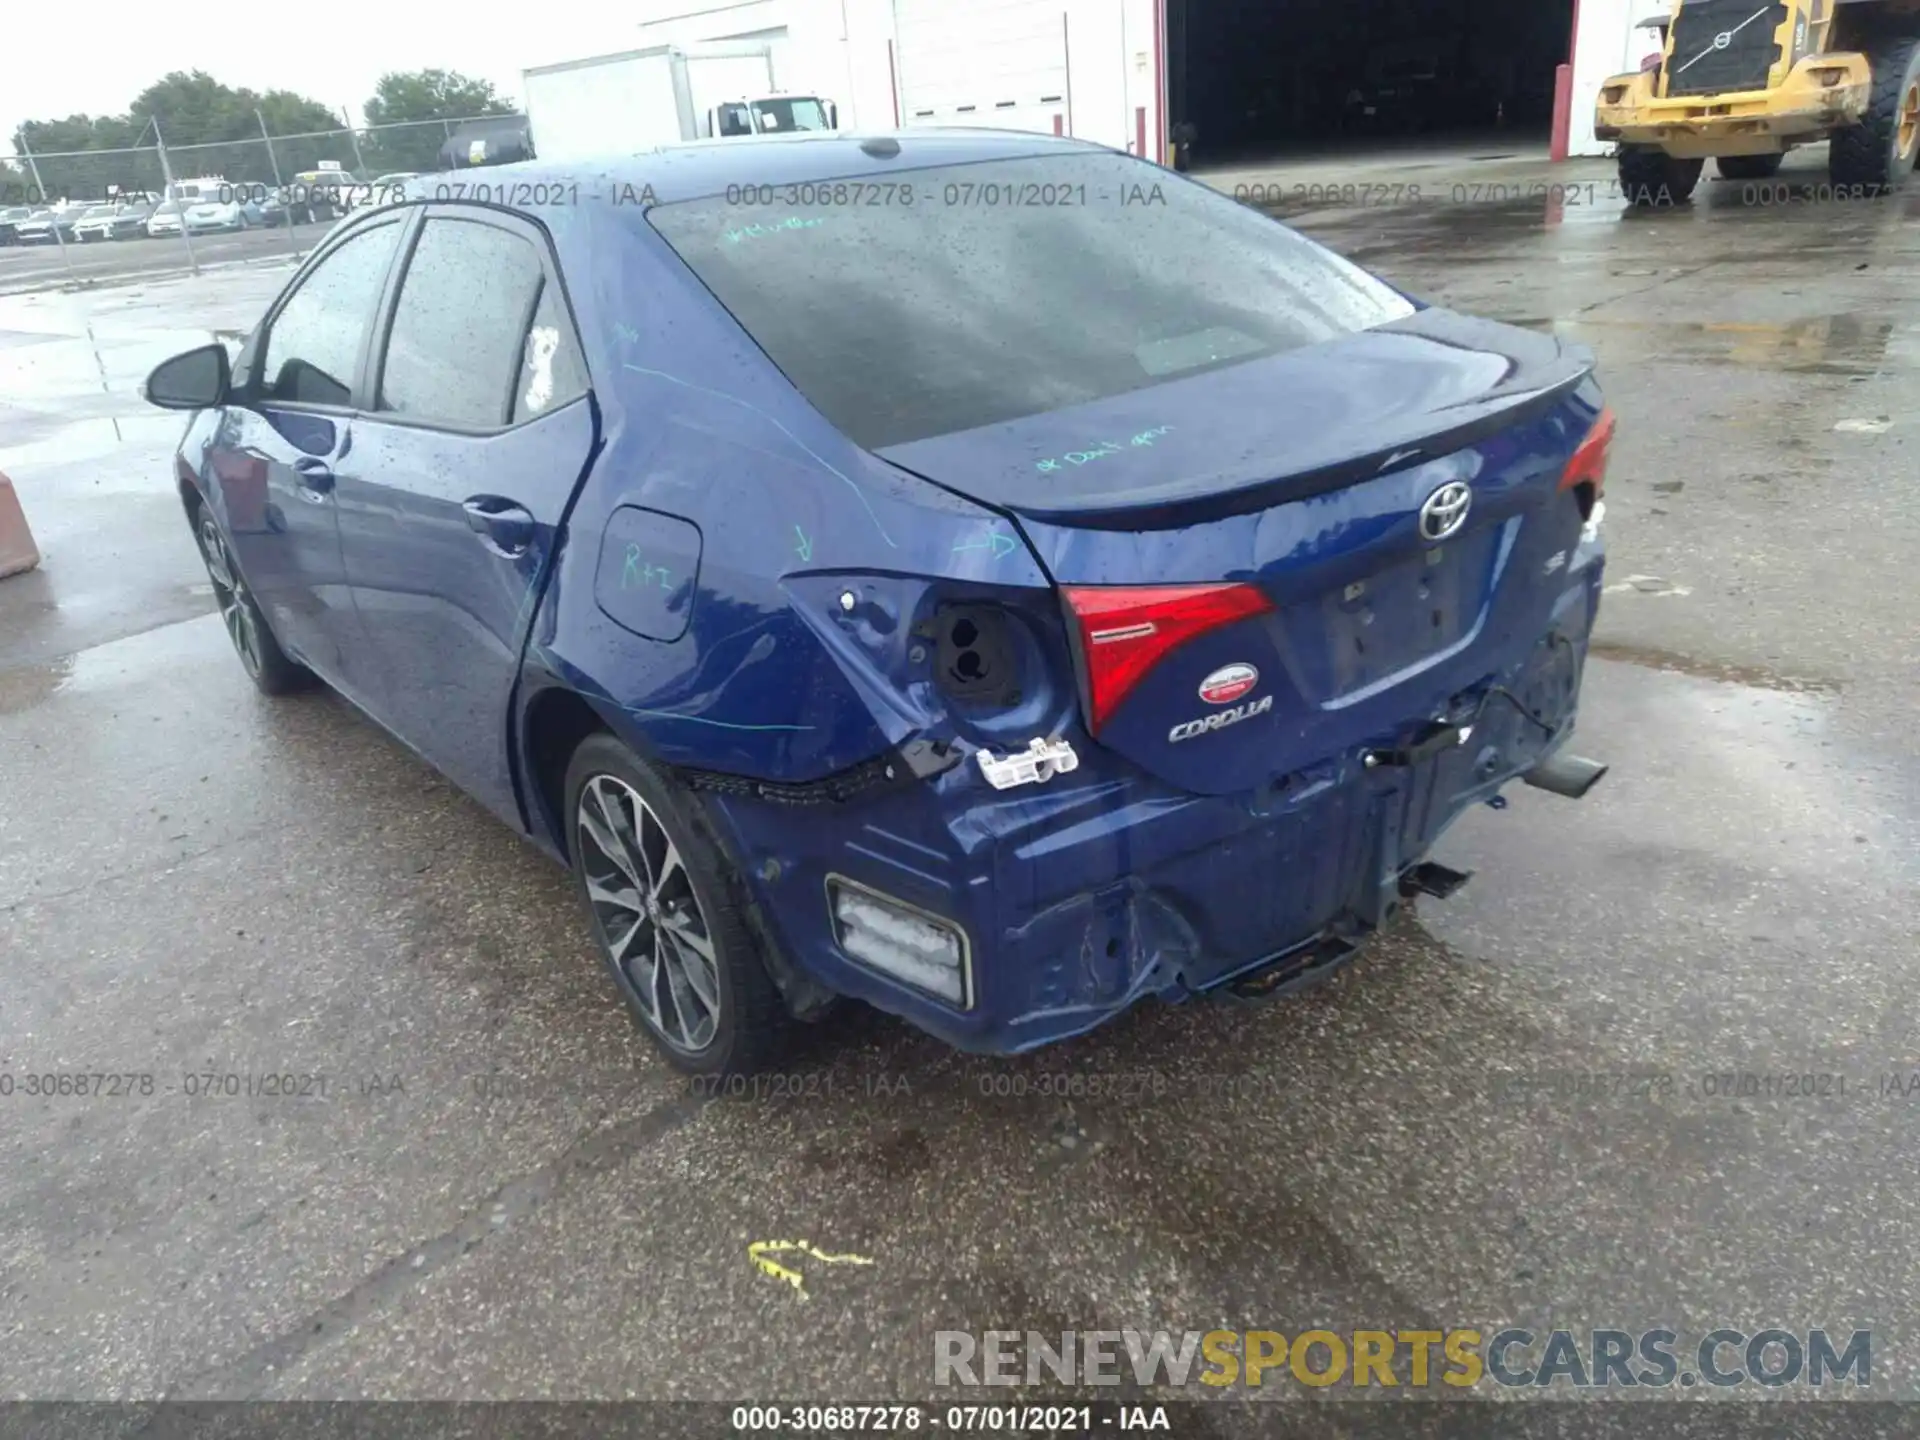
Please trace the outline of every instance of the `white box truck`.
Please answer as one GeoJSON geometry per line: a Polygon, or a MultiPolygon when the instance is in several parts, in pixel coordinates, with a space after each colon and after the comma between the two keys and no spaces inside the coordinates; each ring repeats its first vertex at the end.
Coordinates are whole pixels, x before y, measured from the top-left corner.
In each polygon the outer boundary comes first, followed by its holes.
{"type": "Polygon", "coordinates": [[[696,139],[837,128],[837,106],[817,96],[776,91],[771,46],[752,42],[716,42],[697,46],[663,46],[529,68],[522,73],[533,146],[540,159],[565,161],[630,152],[696,139]]]}

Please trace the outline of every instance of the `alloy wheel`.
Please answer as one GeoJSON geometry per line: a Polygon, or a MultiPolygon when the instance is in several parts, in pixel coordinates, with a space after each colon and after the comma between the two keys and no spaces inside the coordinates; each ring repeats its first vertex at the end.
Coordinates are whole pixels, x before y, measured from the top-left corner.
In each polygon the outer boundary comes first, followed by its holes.
{"type": "Polygon", "coordinates": [[[213,518],[203,517],[199,533],[200,544],[222,620],[250,676],[259,677],[262,661],[257,612],[213,518]]]}
{"type": "Polygon", "coordinates": [[[597,929],[611,959],[656,1033],[674,1049],[690,1055],[706,1050],[718,1034],[722,1007],[718,963],[712,933],[679,850],[656,812],[634,788],[616,776],[601,773],[590,778],[580,792],[575,820],[577,854],[597,929]]]}
{"type": "Polygon", "coordinates": [[[1916,81],[1907,91],[1902,102],[1898,121],[1897,140],[1897,156],[1903,160],[1915,159],[1916,141],[1920,141],[1920,81],[1916,81]]]}

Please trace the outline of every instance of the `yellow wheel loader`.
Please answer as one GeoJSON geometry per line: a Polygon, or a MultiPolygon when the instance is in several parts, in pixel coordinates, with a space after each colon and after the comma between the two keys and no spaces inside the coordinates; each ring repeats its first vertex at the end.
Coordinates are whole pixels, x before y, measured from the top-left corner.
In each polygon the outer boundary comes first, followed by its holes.
{"type": "Polygon", "coordinates": [[[1830,181],[1849,197],[1890,194],[1912,179],[1920,153],[1920,0],[1678,0],[1670,15],[1648,23],[1661,31],[1661,51],[1640,72],[1612,77],[1601,88],[1596,113],[1596,137],[1617,142],[1620,183],[1630,203],[1640,206],[1677,205],[1690,197],[1710,157],[1725,178],[1752,181],[1773,176],[1789,149],[1829,141],[1830,181]]]}

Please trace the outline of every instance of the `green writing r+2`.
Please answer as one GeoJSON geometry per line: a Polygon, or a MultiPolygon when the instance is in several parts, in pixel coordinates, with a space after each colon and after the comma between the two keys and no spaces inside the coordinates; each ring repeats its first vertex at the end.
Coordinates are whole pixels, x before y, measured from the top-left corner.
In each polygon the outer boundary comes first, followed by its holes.
{"type": "Polygon", "coordinates": [[[786,231],[801,230],[816,227],[824,223],[824,217],[807,217],[791,216],[786,219],[765,224],[757,223],[728,229],[723,235],[727,243],[736,245],[750,239],[768,236],[786,231]]]}
{"type": "Polygon", "coordinates": [[[673,589],[668,568],[655,566],[645,561],[637,545],[628,545],[625,555],[621,584],[623,590],[649,586],[657,582],[664,591],[673,589]]]}
{"type": "Polygon", "coordinates": [[[1060,472],[1066,465],[1081,466],[1120,453],[1129,448],[1149,448],[1174,428],[1170,425],[1157,427],[1136,434],[1127,442],[1106,440],[1091,448],[1067,453],[1065,456],[1037,461],[1036,468],[1041,473],[1060,472]]]}

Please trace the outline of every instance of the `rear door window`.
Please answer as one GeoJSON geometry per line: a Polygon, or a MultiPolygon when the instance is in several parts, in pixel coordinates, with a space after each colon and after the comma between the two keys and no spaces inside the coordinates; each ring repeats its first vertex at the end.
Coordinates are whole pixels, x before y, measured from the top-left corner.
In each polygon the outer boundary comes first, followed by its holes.
{"type": "Polygon", "coordinates": [[[529,359],[528,343],[543,285],[543,267],[533,243],[522,235],[485,221],[433,216],[426,221],[405,273],[386,347],[378,410],[422,421],[468,428],[496,428],[505,424],[529,392],[545,407],[552,395],[520,383],[529,359]]]}
{"type": "Polygon", "coordinates": [[[571,326],[557,288],[550,283],[543,286],[540,300],[524,344],[521,376],[515,392],[512,420],[515,424],[549,412],[586,393],[589,387],[571,326]]]}
{"type": "Polygon", "coordinates": [[[745,210],[718,197],[652,207],[647,218],[798,388],[853,441],[877,449],[1099,400],[1181,376],[1328,341],[1410,315],[1415,306],[1385,284],[1319,245],[1212,190],[1112,152],[1066,151],[1033,157],[888,173],[887,184],[768,186],[775,204],[745,210]]]}
{"type": "Polygon", "coordinates": [[[336,247],[305,277],[274,318],[266,343],[261,398],[286,402],[340,406],[349,406],[363,346],[390,268],[402,227],[390,221],[358,232],[336,247]]]}

